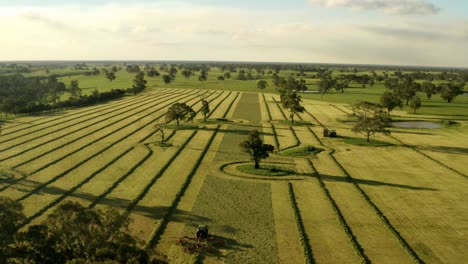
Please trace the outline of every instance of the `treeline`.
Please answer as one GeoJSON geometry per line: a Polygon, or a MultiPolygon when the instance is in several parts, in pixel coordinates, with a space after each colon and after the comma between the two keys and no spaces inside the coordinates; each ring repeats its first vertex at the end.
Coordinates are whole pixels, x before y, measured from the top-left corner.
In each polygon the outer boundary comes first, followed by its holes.
{"type": "Polygon", "coordinates": [[[122,97],[128,93],[136,94],[143,91],[146,87],[146,82],[142,74],[138,74],[135,78],[133,87],[125,89],[114,89],[104,92],[100,92],[96,89],[89,95],[82,95],[82,91],[77,80],[71,80],[70,85],[66,86],[63,82],[58,81],[57,76],[39,77],[31,77],[27,78],[19,74],[7,76],[0,76],[0,111],[5,113],[16,114],[35,113],[48,111],[65,108],[86,106],[122,97]],[[65,100],[60,100],[65,94],[69,94],[69,98],[65,100]]]}

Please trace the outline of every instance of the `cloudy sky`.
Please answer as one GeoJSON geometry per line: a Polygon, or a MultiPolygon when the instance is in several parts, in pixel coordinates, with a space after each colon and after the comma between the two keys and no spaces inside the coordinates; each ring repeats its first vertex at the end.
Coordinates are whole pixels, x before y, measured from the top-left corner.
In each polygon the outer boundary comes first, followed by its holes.
{"type": "Polygon", "coordinates": [[[66,1],[0,0],[0,61],[9,60],[197,60],[242,61],[309,62],[332,63],[416,65],[468,67],[468,0],[259,0],[139,0],[133,1],[113,0],[72,0],[66,1]]]}

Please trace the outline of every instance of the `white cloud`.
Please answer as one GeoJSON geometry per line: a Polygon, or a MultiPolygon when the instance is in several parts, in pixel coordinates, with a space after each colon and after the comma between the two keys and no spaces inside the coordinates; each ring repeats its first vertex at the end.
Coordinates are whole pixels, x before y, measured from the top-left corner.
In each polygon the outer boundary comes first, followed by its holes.
{"type": "Polygon", "coordinates": [[[388,14],[409,15],[409,14],[422,15],[429,15],[438,13],[440,10],[440,8],[431,3],[424,0],[307,0],[310,2],[322,6],[331,8],[336,7],[340,7],[349,8],[357,10],[378,10],[388,14]]]}
{"type": "Polygon", "coordinates": [[[230,8],[220,8],[184,5],[172,6],[116,4],[83,8],[72,6],[11,8],[0,10],[0,35],[5,36],[0,45],[0,60],[206,60],[271,61],[341,63],[356,63],[466,66],[468,54],[459,52],[468,46],[468,31],[466,25],[457,21],[429,21],[418,16],[411,21],[373,21],[372,25],[363,22],[357,24],[342,20],[330,20],[325,22],[318,17],[310,17],[302,10],[250,10],[230,8]]]}

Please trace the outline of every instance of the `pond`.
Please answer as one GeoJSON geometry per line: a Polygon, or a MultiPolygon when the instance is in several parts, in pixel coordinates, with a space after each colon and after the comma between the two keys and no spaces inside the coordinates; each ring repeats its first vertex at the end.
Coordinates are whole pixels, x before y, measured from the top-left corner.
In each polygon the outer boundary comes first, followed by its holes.
{"type": "Polygon", "coordinates": [[[442,124],[433,122],[423,121],[403,121],[399,122],[393,122],[389,123],[394,127],[405,128],[430,128],[428,129],[442,128],[443,126],[442,124]]]}

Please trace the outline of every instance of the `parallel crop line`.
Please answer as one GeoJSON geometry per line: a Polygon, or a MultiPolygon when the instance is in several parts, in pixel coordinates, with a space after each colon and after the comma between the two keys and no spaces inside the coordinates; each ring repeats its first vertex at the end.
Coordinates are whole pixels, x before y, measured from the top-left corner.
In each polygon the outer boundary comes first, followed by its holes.
{"type": "MultiPolygon", "coordinates": [[[[33,215],[26,220],[22,225],[23,226],[29,223],[36,218],[41,215],[49,209],[62,201],[68,196],[78,189],[91,180],[100,173],[135,148],[131,147],[112,160],[104,166],[97,170],[82,181],[78,184],[65,192],[59,197],[49,204],[38,211],[33,215]]],[[[152,150],[148,148],[148,153],[136,164],[118,180],[122,180],[127,177],[131,174],[141,165],[153,154],[152,150]]],[[[34,192],[30,192],[28,198],[34,192]]],[[[18,201],[26,199],[22,197],[18,201]]],[[[117,181],[115,184],[121,183],[117,181]]]]}
{"type": "MultiPolygon", "coordinates": [[[[41,154],[23,162],[16,165],[12,168],[17,168],[23,165],[28,163],[57,150],[75,142],[97,132],[105,129],[120,122],[130,116],[136,114],[143,112],[149,109],[160,102],[151,105],[151,106],[140,111],[139,112],[130,114],[103,127],[93,131],[67,142],[67,143],[61,145],[41,154]]],[[[122,127],[119,128],[104,136],[95,140],[84,145],[78,149],[62,157],[62,159],[75,153],[97,142],[102,139],[119,131],[122,127]]],[[[165,106],[161,107],[154,111],[150,113],[150,115],[162,109],[168,105],[167,103],[165,106]]],[[[32,172],[31,174],[35,173],[47,167],[44,166],[32,172]]],[[[168,98],[170,100],[175,99],[178,95],[168,98]]],[[[191,95],[189,94],[181,98],[185,98],[191,95]]],[[[148,115],[138,119],[136,121],[140,120],[148,115]]],[[[135,122],[129,123],[131,124],[135,122]]],[[[54,163],[50,164],[51,165],[54,163]]]]}
{"type": "Polygon", "coordinates": [[[156,226],[149,239],[145,247],[147,250],[155,246],[159,240],[166,227],[185,193],[193,178],[201,164],[201,163],[212,143],[219,130],[220,126],[221,125],[217,125],[217,126],[201,154],[198,158],[191,171],[187,177],[183,185],[176,195],[176,196],[171,205],[168,209],[167,213],[163,216],[156,226]]]}
{"type": "Polygon", "coordinates": [[[359,258],[361,258],[361,263],[371,263],[371,262],[365,253],[357,238],[352,231],[351,227],[348,224],[340,209],[336,202],[331,195],[328,189],[324,183],[322,178],[320,174],[313,164],[310,159],[306,159],[314,171],[316,175],[321,189],[325,195],[336,215],[341,226],[344,230],[352,246],[359,258]]]}
{"type": "Polygon", "coordinates": [[[314,258],[312,248],[309,241],[309,238],[305,230],[305,228],[303,224],[303,220],[297,202],[292,183],[288,181],[288,186],[289,196],[292,208],[293,208],[294,215],[299,233],[300,237],[300,241],[303,247],[305,262],[309,264],[316,263],[315,259],[314,258]]]}
{"type": "MultiPolygon", "coordinates": [[[[92,127],[103,121],[101,120],[88,125],[84,127],[74,130],[63,135],[40,143],[27,149],[5,158],[1,159],[0,162],[13,158],[28,152],[42,146],[57,140],[64,137],[75,133],[87,128],[92,127]]],[[[134,113],[128,114],[128,115],[113,122],[101,128],[91,132],[83,136],[77,138],[73,141],[67,143],[71,143],[82,138],[115,124],[123,120],[132,115],[141,113],[160,103],[158,99],[158,101],[145,108],[134,113]]],[[[12,146],[1,151],[0,152],[13,148],[33,140],[44,137],[49,135],[45,134],[29,140],[23,142],[17,145],[12,146]]],[[[126,112],[139,108],[146,105],[139,105],[131,108],[126,112]]],[[[119,112],[107,118],[112,118],[123,114],[119,112]]],[[[67,127],[61,128],[53,132],[56,132],[75,125],[77,124],[74,124],[67,127]]],[[[14,167],[20,166],[19,164],[14,167]]],[[[123,108],[125,109],[127,107],[127,106],[123,108]]]]}
{"type": "MultiPolygon", "coordinates": [[[[42,135],[17,143],[13,146],[6,148],[2,149],[0,152],[3,152],[10,149],[26,143],[49,135],[52,133],[66,129],[83,123],[95,119],[100,118],[107,114],[115,113],[115,111],[124,109],[128,107],[128,105],[135,105],[132,103],[136,100],[132,100],[131,102],[126,102],[123,107],[115,108],[111,106],[112,110],[105,113],[100,113],[103,111],[99,111],[100,115],[98,116],[88,118],[64,127],[59,128],[55,130],[51,131],[46,134],[42,135]]],[[[36,130],[34,130],[26,133],[0,142],[0,143],[4,143],[26,136],[30,135],[49,128],[57,126],[57,124],[53,124],[36,130]]],[[[164,95],[158,94],[158,96],[154,95],[150,97],[146,97],[143,101],[138,101],[138,103],[152,100],[157,99],[162,97],[164,95]]],[[[69,122],[83,117],[84,116],[80,116],[65,121],[61,124],[69,122]]],[[[122,107],[122,104],[118,105],[122,107]]],[[[108,118],[116,116],[114,115],[108,118]]]]}
{"type": "MultiPolygon", "coordinates": [[[[216,129],[210,138],[202,153],[200,155],[182,187],[176,195],[175,199],[173,201],[171,206],[168,211],[158,223],[156,226],[145,247],[148,249],[154,246],[159,241],[160,237],[165,229],[173,214],[176,209],[186,190],[190,184],[194,175],[195,175],[202,161],[210,147],[221,126],[217,125],[216,129]]],[[[237,99],[240,93],[238,92],[235,98],[231,102],[223,116],[224,119],[231,109],[234,103],[237,99]]]]}
{"type": "Polygon", "coordinates": [[[406,147],[411,149],[429,159],[450,170],[454,172],[459,175],[464,176],[462,177],[468,178],[468,175],[465,174],[455,169],[432,157],[421,151],[415,147],[410,145],[405,144],[404,142],[391,135],[387,135],[390,137],[394,139],[400,143],[403,147],[406,147]]]}
{"type": "MultiPolygon", "coordinates": [[[[80,166],[86,162],[102,153],[118,143],[123,140],[127,138],[144,128],[151,124],[154,120],[149,122],[145,125],[137,129],[118,140],[115,141],[101,150],[89,157],[83,160],[74,166],[61,173],[47,182],[52,182],[62,177],[80,166]]],[[[60,159],[56,160],[51,163],[45,165],[34,172],[18,179],[6,186],[0,189],[0,193],[1,192],[15,184],[20,181],[30,176],[39,171],[44,169],[49,166],[56,163],[69,156],[77,152],[114,133],[119,130],[117,130],[109,134],[104,136],[92,142],[93,143],[86,144],[86,146],[79,149],[60,158],[60,159]]],[[[131,124],[136,122],[152,114],[153,112],[133,121],[131,124]]],[[[156,120],[163,116],[162,115],[154,119],[156,120]]],[[[196,97],[191,97],[193,98],[186,101],[189,101],[196,97]]],[[[184,97],[191,96],[188,95],[184,97]]]]}
{"type": "Polygon", "coordinates": [[[280,111],[284,119],[284,120],[288,120],[288,119],[281,107],[274,97],[272,95],[272,98],[276,105],[280,111]]]}
{"type": "Polygon", "coordinates": [[[269,121],[272,121],[272,117],[271,114],[266,98],[264,94],[262,93],[264,103],[266,107],[269,119],[269,121]]]}
{"type": "MultiPolygon", "coordinates": [[[[132,102],[138,100],[143,95],[138,95],[140,96],[135,96],[134,98],[127,100],[122,99],[122,102],[119,102],[115,104],[109,105],[109,103],[103,103],[103,105],[95,108],[90,109],[87,107],[84,108],[88,108],[82,111],[75,111],[74,113],[66,115],[63,115],[57,118],[51,119],[40,123],[36,123],[32,125],[6,133],[3,133],[3,135],[7,135],[11,134],[37,126],[47,123],[70,117],[81,114],[89,112],[103,111],[103,110],[111,108],[132,102]]],[[[34,120],[36,121],[45,119],[49,119],[51,117],[44,117],[34,120]]],[[[14,127],[22,125],[23,124],[18,124],[18,125],[6,128],[6,129],[10,129],[14,127]]],[[[70,119],[68,121],[85,116],[86,115],[82,115],[82,116],[70,119]]],[[[0,143],[2,143],[5,141],[1,141],[0,143]]],[[[160,94],[164,92],[159,93],[160,94]]]]}
{"type": "MultiPolygon", "coordinates": [[[[105,192],[98,197],[89,207],[90,208],[94,207],[100,201],[113,191],[121,182],[127,178],[130,174],[126,175],[125,175],[116,182],[105,192]]],[[[173,159],[171,158],[170,160],[161,171],[160,175],[161,174],[169,167],[170,163],[172,163],[173,159]]],[[[154,131],[146,137],[138,142],[141,143],[145,141],[145,140],[156,133],[156,131],[154,131]]],[[[175,135],[175,131],[177,130],[173,130],[171,134],[166,138],[166,142],[168,140],[175,135]]],[[[180,152],[183,148],[182,148],[173,156],[177,157],[180,152]]],[[[219,97],[222,93],[220,93],[220,94],[211,100],[210,101],[210,102],[214,100],[219,97]]],[[[189,141],[185,141],[187,142],[183,144],[184,148],[189,141]]],[[[152,151],[146,144],[145,146],[152,152],[152,151]]],[[[216,106],[218,106],[225,100],[223,100],[216,106]]],[[[191,139],[195,134],[194,134],[189,138],[191,139]]],[[[209,95],[210,97],[213,93],[209,95]]]]}
{"type": "MultiPolygon", "coordinates": [[[[388,219],[384,214],[376,205],[370,198],[364,190],[358,185],[354,179],[338,161],[334,155],[335,149],[331,148],[330,147],[331,151],[327,153],[334,161],[337,165],[343,172],[346,176],[349,181],[358,191],[364,199],[371,207],[387,228],[388,228],[398,241],[399,243],[406,251],[411,257],[415,263],[424,263],[423,261],[416,253],[405,239],[401,235],[397,229],[392,225],[388,219]]],[[[314,119],[318,120],[309,113],[314,119]]],[[[315,134],[311,129],[308,130],[315,134]]],[[[324,128],[323,124],[320,125],[324,128]]],[[[323,145],[323,143],[320,144],[323,145]]]]}

